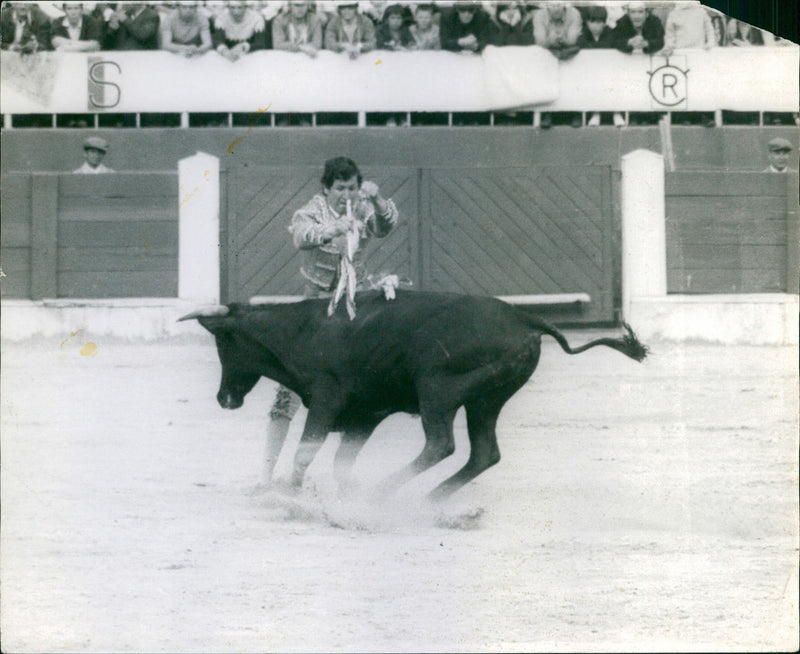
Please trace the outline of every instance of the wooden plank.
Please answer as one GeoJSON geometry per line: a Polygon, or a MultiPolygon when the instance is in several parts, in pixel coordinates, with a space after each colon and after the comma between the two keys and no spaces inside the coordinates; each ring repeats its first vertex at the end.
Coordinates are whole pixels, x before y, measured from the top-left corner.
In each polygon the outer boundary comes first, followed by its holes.
{"type": "Polygon", "coordinates": [[[0,266],[5,274],[25,272],[29,273],[31,264],[31,252],[30,248],[20,247],[3,247],[0,251],[0,266]]]}
{"type": "Polygon", "coordinates": [[[3,247],[30,247],[31,243],[31,223],[8,222],[3,215],[2,221],[0,221],[0,239],[3,247]]]}
{"type": "Polygon", "coordinates": [[[178,253],[176,248],[151,248],[147,247],[111,248],[82,248],[67,247],[59,249],[58,264],[59,272],[143,271],[147,270],[160,271],[178,271],[178,253]]]}
{"type": "Polygon", "coordinates": [[[786,224],[781,221],[752,221],[739,223],[723,222],[712,220],[699,220],[695,223],[681,221],[677,222],[671,218],[667,218],[667,233],[683,242],[705,243],[711,245],[740,244],[767,245],[786,245],[786,224]]]}
{"type": "Polygon", "coordinates": [[[264,283],[275,274],[277,268],[283,267],[294,256],[297,251],[288,232],[283,232],[276,223],[271,223],[255,238],[242,244],[237,251],[239,283],[247,286],[253,279],[259,279],[264,283]]]}
{"type": "Polygon", "coordinates": [[[154,271],[120,272],[67,272],[60,274],[58,282],[58,297],[71,298],[115,297],[177,297],[177,269],[173,272],[154,271]]]}
{"type": "Polygon", "coordinates": [[[591,302],[591,296],[586,293],[566,293],[568,294],[525,295],[497,296],[497,298],[509,304],[522,305],[547,305],[558,304],[587,303],[591,302]]]}
{"type": "Polygon", "coordinates": [[[432,250],[433,246],[432,230],[433,220],[433,175],[431,169],[420,170],[419,181],[419,193],[418,222],[412,233],[412,253],[415,247],[417,251],[416,261],[412,270],[416,269],[418,286],[422,290],[432,290],[434,286],[434,275],[432,266],[433,256],[432,250]]]}
{"type": "Polygon", "coordinates": [[[30,273],[21,271],[16,273],[8,274],[0,280],[0,290],[3,298],[8,299],[30,299],[31,295],[30,286],[30,273]]]}
{"type": "Polygon", "coordinates": [[[433,251],[431,290],[443,292],[457,292],[478,295],[491,295],[491,291],[477,280],[465,274],[464,267],[466,263],[455,259],[438,243],[439,247],[434,247],[433,251]]]}
{"type": "Polygon", "coordinates": [[[786,174],[786,218],[787,239],[786,262],[786,292],[794,294],[800,292],[800,210],[798,196],[799,179],[797,173],[786,174]]]}
{"type": "MultiPolygon", "coordinates": [[[[594,276],[587,271],[561,250],[569,241],[565,236],[562,228],[555,226],[548,217],[525,212],[511,200],[513,193],[499,194],[493,199],[502,204],[505,215],[511,218],[500,232],[506,253],[503,260],[513,259],[524,268],[539,269],[557,284],[566,284],[569,288],[554,287],[540,289],[546,292],[561,290],[587,289],[592,290],[594,276]]],[[[467,216],[484,216],[493,215],[493,220],[483,222],[483,228],[497,230],[496,213],[492,214],[484,196],[477,193],[462,194],[461,187],[452,188],[449,178],[436,174],[436,188],[448,193],[448,210],[460,209],[467,216]]],[[[446,216],[445,208],[437,204],[434,196],[434,214],[438,219],[440,215],[446,216]]]]}
{"type": "Polygon", "coordinates": [[[171,212],[173,219],[177,220],[178,212],[178,199],[176,195],[166,196],[155,196],[83,197],[76,197],[60,198],[59,208],[60,220],[66,220],[66,216],[86,214],[90,215],[99,214],[106,214],[105,220],[114,219],[115,212],[136,210],[140,213],[145,214],[151,212],[171,212]]]}
{"type": "Polygon", "coordinates": [[[570,252],[575,259],[593,263],[597,269],[589,274],[594,275],[600,272],[602,264],[601,259],[600,232],[595,222],[573,210],[566,210],[561,192],[548,177],[539,175],[531,179],[528,184],[521,184],[506,180],[498,181],[498,186],[505,189],[509,200],[518,206],[528,217],[527,222],[519,224],[523,229],[533,221],[547,232],[556,247],[556,256],[562,256],[566,252],[570,252]]]}
{"type": "Polygon", "coordinates": [[[667,269],[668,293],[758,293],[781,292],[785,284],[785,270],[705,270],[683,269],[667,269]]]}
{"type": "Polygon", "coordinates": [[[780,197],[760,196],[737,196],[733,202],[730,197],[712,197],[708,196],[694,197],[672,197],[667,199],[666,206],[666,215],[671,219],[693,222],[702,219],[714,219],[720,222],[748,222],[753,220],[766,221],[785,220],[786,212],[785,195],[780,197]]]}
{"type": "MultiPolygon", "coordinates": [[[[493,294],[511,294],[533,290],[538,291],[542,287],[521,287],[520,282],[521,274],[508,274],[499,263],[491,243],[486,241],[480,245],[469,236],[470,221],[463,222],[465,229],[461,229],[458,224],[445,232],[438,226],[434,225],[434,241],[441,244],[442,248],[447,250],[454,260],[461,261],[469,261],[470,265],[462,268],[465,274],[470,277],[493,294]]],[[[544,291],[554,290],[552,286],[544,291]]],[[[512,257],[506,261],[511,262],[512,257]]]]}
{"type": "Polygon", "coordinates": [[[2,225],[9,223],[29,225],[31,220],[31,200],[32,174],[4,174],[0,180],[0,209],[2,213],[2,225]]]}
{"type": "MultiPolygon", "coordinates": [[[[446,186],[447,181],[439,177],[434,188],[434,216],[432,239],[439,247],[451,250],[451,256],[457,260],[464,258],[469,262],[476,256],[475,251],[464,254],[464,247],[467,251],[474,250],[467,242],[457,252],[453,249],[459,247],[458,239],[463,240],[468,239],[481,244],[483,251],[489,253],[489,259],[494,255],[495,262],[500,261],[510,276],[515,277],[524,287],[525,280],[535,287],[521,290],[540,290],[544,292],[555,292],[561,289],[556,278],[548,273],[547,262],[533,244],[528,247],[518,241],[522,234],[516,233],[513,226],[507,224],[503,230],[498,225],[497,216],[492,223],[479,224],[476,216],[485,215],[479,206],[472,204],[473,198],[452,188],[448,194],[446,186]],[[445,192],[447,197],[442,197],[437,191],[445,192]]],[[[473,266],[459,269],[469,275],[480,271],[473,266]]],[[[490,280],[484,280],[479,282],[483,286],[490,280]]],[[[488,257],[484,254],[479,256],[482,260],[488,257]]],[[[491,266],[492,262],[488,260],[485,264],[491,266]]],[[[500,288],[495,291],[503,292],[500,288]]]]}
{"type": "Polygon", "coordinates": [[[60,228],[60,242],[63,247],[178,247],[178,222],[169,223],[163,222],[138,222],[134,223],[114,222],[77,222],[61,223],[60,228]]]}
{"type": "Polygon", "coordinates": [[[552,239],[561,248],[572,248],[576,257],[583,257],[596,264],[599,272],[601,264],[600,231],[596,223],[601,217],[599,207],[594,212],[594,219],[580,212],[573,203],[567,201],[559,185],[548,175],[537,175],[524,184],[515,179],[494,179],[499,189],[504,190],[509,200],[517,204],[528,216],[528,220],[534,220],[543,227],[547,227],[552,239]]]}
{"type": "Polygon", "coordinates": [[[56,297],[56,292],[58,229],[57,215],[58,193],[58,175],[36,174],[32,180],[31,269],[31,298],[37,300],[47,297],[56,297]]]}
{"type": "Polygon", "coordinates": [[[252,250],[251,243],[238,252],[239,264],[239,287],[249,295],[266,293],[274,291],[278,278],[301,278],[299,270],[302,257],[289,238],[281,240],[275,239],[274,244],[278,246],[270,257],[257,259],[251,255],[252,250]],[[249,274],[245,274],[245,262],[251,265],[247,268],[249,274]]]}
{"type": "Polygon", "coordinates": [[[61,175],[61,186],[60,190],[62,198],[103,198],[148,197],[163,196],[175,198],[179,198],[178,177],[177,172],[165,172],[154,173],[117,173],[113,175],[83,175],[67,174],[61,175]]]}
{"type": "Polygon", "coordinates": [[[691,172],[681,172],[667,173],[665,179],[665,194],[668,199],[672,196],[769,196],[782,197],[785,193],[780,176],[771,173],[753,172],[722,172],[695,171],[691,172]]]}
{"type": "Polygon", "coordinates": [[[364,263],[367,274],[379,275],[384,274],[396,274],[404,279],[411,280],[411,255],[409,233],[409,226],[405,223],[401,223],[386,237],[382,239],[373,239],[366,249],[364,257],[364,263]]]}
{"type": "Polygon", "coordinates": [[[784,268],[786,264],[786,247],[779,245],[712,245],[693,243],[684,243],[680,244],[671,244],[668,250],[667,262],[680,261],[682,267],[697,269],[711,269],[715,268],[726,269],[750,269],[779,270],[784,268]]]}
{"type": "MultiPolygon", "coordinates": [[[[152,209],[144,209],[131,204],[113,210],[99,209],[76,209],[59,213],[59,220],[62,224],[70,222],[91,222],[95,223],[110,222],[124,222],[128,223],[141,222],[161,222],[178,224],[178,212],[177,207],[173,208],[164,207],[152,209]]],[[[134,199],[128,199],[129,202],[134,199]]]]}

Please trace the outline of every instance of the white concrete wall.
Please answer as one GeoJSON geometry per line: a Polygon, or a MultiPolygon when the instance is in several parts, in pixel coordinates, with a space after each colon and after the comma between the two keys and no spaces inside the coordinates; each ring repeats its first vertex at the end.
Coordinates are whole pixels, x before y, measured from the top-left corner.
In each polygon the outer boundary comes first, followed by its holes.
{"type": "Polygon", "coordinates": [[[755,294],[751,295],[672,295],[654,298],[638,297],[631,303],[627,319],[643,341],[694,341],[735,345],[798,345],[798,296],[789,294],[755,294]]]}
{"type": "Polygon", "coordinates": [[[622,279],[623,315],[628,316],[632,299],[639,297],[665,297],[667,292],[665,220],[665,181],[663,156],[647,150],[637,150],[622,156],[621,161],[622,176],[621,191],[622,223],[622,279]]]}
{"type": "Polygon", "coordinates": [[[219,158],[198,151],[196,155],[179,161],[179,260],[178,297],[183,300],[206,304],[218,304],[220,296],[220,276],[219,209],[220,199],[219,158]]]}
{"type": "Polygon", "coordinates": [[[667,295],[664,162],[662,155],[639,149],[622,157],[622,256],[623,316],[634,328],[644,341],[661,340],[679,341],[692,340],[728,344],[796,345],[798,341],[798,296],[790,294],[733,294],[667,295]]]}
{"type": "Polygon", "coordinates": [[[111,337],[134,340],[152,340],[172,337],[208,334],[196,321],[177,322],[178,318],[199,308],[197,304],[169,298],[163,299],[136,298],[89,301],[71,301],[49,300],[38,302],[23,300],[3,301],[0,310],[0,336],[3,341],[19,341],[34,337],[45,337],[66,338],[79,330],[86,335],[111,337]]]}

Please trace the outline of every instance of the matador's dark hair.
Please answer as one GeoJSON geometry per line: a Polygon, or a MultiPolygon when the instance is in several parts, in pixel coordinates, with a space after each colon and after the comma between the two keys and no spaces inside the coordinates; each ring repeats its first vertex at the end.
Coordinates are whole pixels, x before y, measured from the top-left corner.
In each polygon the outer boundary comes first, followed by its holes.
{"type": "Polygon", "coordinates": [[[339,156],[326,161],[321,181],[324,188],[329,189],[333,184],[335,180],[348,180],[355,176],[357,179],[359,188],[362,182],[362,176],[358,167],[354,161],[348,158],[339,156]]]}

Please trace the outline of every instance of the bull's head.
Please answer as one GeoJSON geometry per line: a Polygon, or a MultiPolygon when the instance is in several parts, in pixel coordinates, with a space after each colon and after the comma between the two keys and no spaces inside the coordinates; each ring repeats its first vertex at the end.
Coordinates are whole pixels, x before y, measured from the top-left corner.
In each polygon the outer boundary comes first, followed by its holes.
{"type": "Polygon", "coordinates": [[[253,388],[262,375],[252,370],[252,352],[249,357],[246,348],[237,337],[238,332],[235,317],[230,315],[228,307],[220,307],[210,310],[205,310],[192,313],[179,319],[179,321],[195,319],[215,337],[218,353],[222,368],[222,377],[217,397],[218,402],[222,408],[237,409],[243,405],[244,398],[253,388]]]}

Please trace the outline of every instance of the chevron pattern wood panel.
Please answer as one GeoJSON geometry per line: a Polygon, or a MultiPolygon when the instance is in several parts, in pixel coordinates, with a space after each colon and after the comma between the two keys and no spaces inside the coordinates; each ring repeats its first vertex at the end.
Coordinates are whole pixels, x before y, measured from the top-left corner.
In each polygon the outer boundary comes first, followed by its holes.
{"type": "MultiPolygon", "coordinates": [[[[384,239],[374,239],[367,249],[366,268],[372,274],[397,274],[418,289],[489,295],[540,294],[586,292],[592,296],[591,306],[580,315],[579,320],[613,321],[614,270],[613,223],[610,167],[562,168],[526,168],[432,169],[365,167],[363,176],[378,183],[384,196],[393,198],[400,213],[400,224],[384,239]]],[[[304,282],[299,273],[300,253],[295,250],[287,229],[294,211],[320,190],[318,167],[245,167],[231,171],[228,195],[229,269],[229,298],[242,301],[256,295],[293,295],[302,293],[304,282]]]]}
{"type": "MultiPolygon", "coordinates": [[[[232,171],[229,195],[229,272],[229,297],[242,302],[255,295],[293,295],[302,293],[304,282],[299,272],[301,255],[294,247],[288,229],[293,213],[320,190],[320,169],[307,167],[248,167],[232,171]]],[[[393,273],[407,279],[412,279],[411,256],[409,245],[409,221],[416,221],[417,191],[417,172],[413,169],[390,169],[363,170],[364,178],[378,182],[384,197],[391,197],[399,207],[401,222],[386,238],[374,240],[369,247],[366,260],[367,270],[373,273],[393,273]]]]}
{"type": "Polygon", "coordinates": [[[437,290],[489,295],[536,294],[588,292],[593,300],[589,310],[595,320],[613,320],[613,280],[611,188],[610,168],[594,167],[577,169],[555,168],[521,169],[442,169],[430,171],[430,259],[426,286],[437,290]]]}

